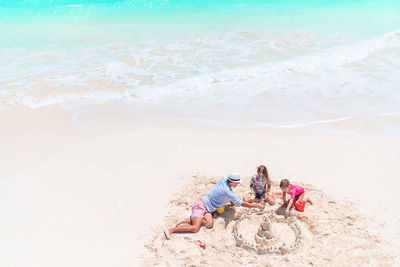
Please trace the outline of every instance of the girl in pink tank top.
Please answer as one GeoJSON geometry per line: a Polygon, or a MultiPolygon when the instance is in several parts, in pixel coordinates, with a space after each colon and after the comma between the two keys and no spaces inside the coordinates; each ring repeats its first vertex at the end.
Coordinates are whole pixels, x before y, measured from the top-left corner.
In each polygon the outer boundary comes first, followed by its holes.
{"type": "Polygon", "coordinates": [[[281,188],[283,192],[282,197],[284,202],[284,206],[286,204],[287,206],[285,211],[285,215],[289,217],[291,207],[298,201],[305,201],[311,204],[312,206],[312,202],[309,198],[305,199],[304,200],[305,195],[305,191],[303,187],[297,185],[291,184],[290,183],[287,179],[283,179],[280,183],[280,188],[281,188]],[[290,198],[288,202],[286,202],[286,194],[288,193],[290,194],[290,198]]]}

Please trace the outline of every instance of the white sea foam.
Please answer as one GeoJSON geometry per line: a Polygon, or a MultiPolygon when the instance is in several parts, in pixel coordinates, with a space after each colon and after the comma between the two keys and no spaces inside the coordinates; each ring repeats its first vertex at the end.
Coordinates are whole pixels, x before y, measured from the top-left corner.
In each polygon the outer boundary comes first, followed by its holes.
{"type": "Polygon", "coordinates": [[[286,125],[278,124],[270,125],[272,124],[259,124],[256,126],[262,127],[281,128],[295,128],[304,127],[321,124],[328,123],[332,123],[336,122],[345,121],[350,119],[354,116],[345,116],[347,117],[334,118],[336,119],[323,120],[313,121],[295,124],[286,125]]]}
{"type": "Polygon", "coordinates": [[[246,31],[237,31],[221,35],[195,35],[190,38],[164,42],[160,40],[108,44],[104,46],[88,40],[89,46],[72,48],[68,50],[58,49],[39,51],[10,50],[0,57],[0,105],[5,106],[21,104],[35,108],[44,105],[70,103],[76,101],[82,103],[104,103],[117,100],[139,107],[152,108],[161,112],[172,111],[171,116],[177,118],[181,112],[189,116],[239,124],[266,125],[274,127],[294,127],[332,122],[339,118],[386,113],[400,114],[400,29],[377,37],[352,39],[343,36],[323,35],[310,32],[300,32],[277,35],[246,31]],[[318,114],[328,114],[324,120],[318,114]]]}
{"type": "MultiPolygon", "coordinates": [[[[192,90],[200,88],[205,88],[209,85],[221,82],[238,82],[249,79],[253,79],[261,76],[270,74],[289,73],[297,72],[311,75],[322,70],[336,71],[340,68],[347,67],[344,65],[353,63],[358,64],[364,64],[360,61],[367,59],[371,55],[380,51],[393,48],[400,49],[400,30],[396,30],[381,37],[356,43],[333,47],[322,51],[304,55],[298,55],[291,59],[275,62],[269,62],[260,66],[225,70],[217,72],[199,75],[177,82],[170,86],[160,86],[163,89],[155,90],[157,93],[151,96],[167,94],[172,92],[176,93],[182,90],[192,90]]],[[[400,67],[400,61],[398,57],[391,57],[390,53],[387,56],[384,54],[376,60],[385,60],[390,61],[389,65],[387,69],[378,69],[378,71],[386,71],[390,74],[395,71],[393,74],[399,74],[398,68],[390,69],[394,66],[400,67]]],[[[368,68],[365,68],[366,75],[372,71],[368,68]]]]}

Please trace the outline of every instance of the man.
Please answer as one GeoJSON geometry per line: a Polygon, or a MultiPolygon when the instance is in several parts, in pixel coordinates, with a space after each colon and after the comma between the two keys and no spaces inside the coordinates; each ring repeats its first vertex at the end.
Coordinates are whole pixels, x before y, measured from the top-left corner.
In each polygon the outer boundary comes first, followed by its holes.
{"type": "Polygon", "coordinates": [[[235,195],[232,189],[239,185],[241,181],[240,174],[238,173],[230,173],[228,176],[223,178],[219,181],[211,192],[195,202],[192,207],[192,214],[190,218],[180,222],[175,228],[167,229],[164,232],[166,239],[170,239],[172,233],[183,232],[198,232],[202,224],[208,228],[212,228],[214,223],[211,213],[230,202],[235,206],[243,206],[243,207],[264,209],[264,205],[256,203],[252,203],[244,201],[242,199],[235,195]],[[184,225],[180,224],[187,223],[184,225]]]}

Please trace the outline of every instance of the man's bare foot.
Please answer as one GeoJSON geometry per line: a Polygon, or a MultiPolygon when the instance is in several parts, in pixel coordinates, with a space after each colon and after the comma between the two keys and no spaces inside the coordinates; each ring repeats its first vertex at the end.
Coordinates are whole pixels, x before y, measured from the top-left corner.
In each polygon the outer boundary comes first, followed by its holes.
{"type": "Polygon", "coordinates": [[[191,222],[192,221],[188,218],[182,221],[177,223],[175,227],[177,227],[182,224],[190,224],[191,222]]]}
{"type": "Polygon", "coordinates": [[[164,232],[165,237],[168,241],[169,240],[171,239],[171,235],[168,229],[165,229],[164,232]]]}

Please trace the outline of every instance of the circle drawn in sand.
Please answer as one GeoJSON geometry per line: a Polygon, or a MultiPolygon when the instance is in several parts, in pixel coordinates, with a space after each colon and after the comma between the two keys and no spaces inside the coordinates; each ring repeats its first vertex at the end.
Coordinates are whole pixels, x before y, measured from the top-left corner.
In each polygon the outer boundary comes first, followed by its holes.
{"type": "Polygon", "coordinates": [[[241,217],[238,220],[233,227],[233,232],[236,243],[236,246],[241,247],[247,250],[256,252],[258,254],[285,254],[296,251],[300,247],[302,240],[302,233],[294,215],[288,218],[277,217],[274,212],[266,215],[262,213],[248,213],[241,217]]]}

